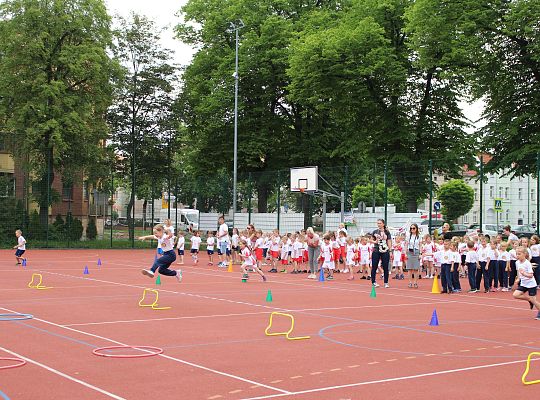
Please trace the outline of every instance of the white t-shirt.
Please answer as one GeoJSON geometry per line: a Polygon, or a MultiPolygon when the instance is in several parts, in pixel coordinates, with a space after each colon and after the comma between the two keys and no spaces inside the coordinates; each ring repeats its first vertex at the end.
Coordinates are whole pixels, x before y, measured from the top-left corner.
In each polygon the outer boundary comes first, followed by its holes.
{"type": "Polygon", "coordinates": [[[244,264],[248,266],[252,266],[254,265],[254,261],[253,256],[249,248],[247,246],[242,250],[241,251],[241,255],[244,260],[244,264]]]}
{"type": "Polygon", "coordinates": [[[233,234],[231,239],[232,241],[232,246],[237,247],[239,244],[239,235],[237,234],[233,234]]]}
{"type": "Polygon", "coordinates": [[[540,257],[540,244],[535,244],[530,247],[531,252],[531,256],[534,257],[540,257]]]}
{"type": "Polygon", "coordinates": [[[208,237],[207,240],[207,250],[213,251],[214,250],[215,242],[215,238],[213,237],[208,237]]]}
{"type": "Polygon", "coordinates": [[[452,251],[450,250],[444,250],[440,252],[441,258],[441,264],[453,264],[454,260],[454,256],[452,251]]]}
{"type": "Polygon", "coordinates": [[[191,249],[194,249],[199,250],[201,242],[201,238],[198,236],[192,236],[191,239],[191,249]]]}
{"type": "Polygon", "coordinates": [[[164,229],[165,233],[170,232],[173,236],[175,232],[175,229],[173,225],[169,226],[163,225],[164,229]]]}
{"type": "Polygon", "coordinates": [[[516,268],[520,275],[520,286],[522,286],[526,288],[532,288],[537,286],[537,283],[534,277],[530,278],[524,277],[522,273],[524,272],[529,273],[533,273],[533,270],[532,265],[528,260],[524,260],[522,263],[519,259],[516,262],[516,268]]]}
{"type": "Polygon", "coordinates": [[[158,248],[160,245],[164,253],[165,252],[173,250],[173,248],[174,244],[172,236],[170,239],[168,236],[164,235],[161,239],[158,239],[158,248]]]}
{"type": "Polygon", "coordinates": [[[293,258],[298,258],[303,257],[303,243],[302,243],[298,240],[296,240],[293,245],[293,258]]]}
{"type": "Polygon", "coordinates": [[[178,237],[177,245],[177,249],[180,250],[184,250],[185,243],[185,239],[184,236],[179,236],[181,237],[178,237]]]}
{"type": "Polygon", "coordinates": [[[479,258],[478,253],[472,250],[466,252],[466,259],[465,261],[467,264],[472,263],[476,264],[479,260],[479,258]]]}
{"type": "Polygon", "coordinates": [[[499,255],[498,260],[506,262],[510,260],[510,255],[508,251],[499,251],[499,255]]]}
{"type": "Polygon", "coordinates": [[[321,246],[321,257],[323,258],[324,262],[328,262],[332,261],[333,252],[332,249],[332,245],[323,243],[321,246]]]}
{"type": "Polygon", "coordinates": [[[489,247],[483,247],[481,244],[477,251],[479,259],[479,262],[487,262],[487,260],[489,256],[489,251],[490,251],[489,247]]]}
{"type": "Polygon", "coordinates": [[[26,243],[25,239],[22,235],[18,237],[18,249],[21,250],[26,250],[26,243]]]}
{"type": "Polygon", "coordinates": [[[224,242],[229,242],[228,227],[225,223],[224,223],[219,226],[218,235],[218,241],[219,243],[224,242]]]}
{"type": "Polygon", "coordinates": [[[461,243],[458,244],[458,251],[460,255],[467,253],[468,249],[468,247],[466,243],[461,242],[461,243]]]}

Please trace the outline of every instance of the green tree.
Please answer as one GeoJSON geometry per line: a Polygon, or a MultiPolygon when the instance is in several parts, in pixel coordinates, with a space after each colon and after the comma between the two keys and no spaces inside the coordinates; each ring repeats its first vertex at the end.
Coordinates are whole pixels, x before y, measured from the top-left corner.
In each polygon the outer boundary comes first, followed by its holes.
{"type": "Polygon", "coordinates": [[[159,43],[160,33],[154,22],[143,16],[132,14],[129,20],[119,18],[120,27],[115,35],[114,55],[122,66],[122,73],[116,81],[113,106],[109,109],[108,118],[112,133],[111,138],[112,146],[116,154],[120,156],[117,161],[117,171],[121,177],[129,181],[123,184],[131,193],[127,209],[128,221],[130,228],[130,239],[134,240],[134,224],[132,220],[132,211],[136,196],[145,200],[145,206],[154,189],[157,193],[161,193],[166,177],[170,175],[172,158],[171,148],[176,130],[173,108],[178,69],[171,64],[171,51],[163,48],[159,43]]]}
{"type": "Polygon", "coordinates": [[[54,171],[72,175],[90,169],[102,155],[102,142],[106,139],[108,131],[104,116],[111,99],[110,77],[114,66],[106,52],[111,40],[110,21],[103,0],[4,0],[0,5],[0,129],[10,133],[14,145],[10,150],[39,181],[40,190],[38,199],[42,224],[48,223],[48,208],[51,202],[51,189],[55,176],[54,171]]]}
{"type": "Polygon", "coordinates": [[[289,69],[291,98],[311,111],[329,116],[336,133],[336,153],[365,155],[381,165],[387,160],[389,172],[402,192],[408,212],[416,212],[418,200],[428,193],[428,160],[436,160],[435,169],[450,175],[457,175],[464,163],[471,164],[475,139],[465,133],[466,122],[458,105],[463,85],[462,80],[447,73],[447,68],[439,59],[428,65],[418,62],[408,31],[415,28],[406,17],[406,12],[413,4],[413,0],[354,0],[344,3],[342,9],[322,15],[315,12],[291,47],[289,69]]]}
{"type": "Polygon", "coordinates": [[[483,117],[487,124],[479,131],[483,150],[493,155],[487,166],[487,170],[507,169],[518,175],[528,174],[535,169],[537,154],[540,150],[540,67],[540,31],[537,24],[540,19],[540,0],[497,0],[488,2],[479,0],[450,1],[442,0],[416,0],[409,16],[414,22],[414,47],[423,63],[429,64],[441,58],[452,74],[465,80],[471,85],[470,98],[483,100],[485,104],[483,117]]]}
{"type": "MultiPolygon", "coordinates": [[[[290,45],[301,30],[306,16],[313,12],[341,7],[341,1],[302,2],[295,0],[272,1],[262,0],[189,0],[182,10],[185,23],[178,26],[179,38],[199,49],[183,76],[185,82],[178,109],[186,128],[184,141],[187,145],[185,155],[187,167],[195,180],[201,180],[216,172],[230,175],[233,167],[233,143],[235,36],[230,24],[242,19],[245,25],[240,31],[239,66],[239,84],[238,167],[240,173],[252,171],[260,177],[253,183],[259,211],[266,212],[271,191],[275,190],[277,177],[271,173],[285,167],[309,165],[331,165],[345,160],[347,155],[336,151],[337,136],[332,133],[332,122],[324,115],[313,112],[289,97],[290,79],[288,75],[290,45]]],[[[289,176],[284,174],[279,178],[285,185],[289,176]]]]}
{"type": "MultiPolygon", "coordinates": [[[[368,208],[373,205],[373,189],[372,185],[356,185],[352,191],[352,203],[353,207],[357,207],[360,202],[364,202],[368,208]]],[[[395,186],[388,187],[387,199],[389,204],[395,204],[397,212],[405,212],[405,205],[402,193],[399,188],[395,186]]],[[[375,188],[375,206],[384,206],[384,183],[378,183],[375,188]]]]}
{"type": "Polygon", "coordinates": [[[473,206],[474,202],[474,190],[462,180],[457,179],[453,179],[439,187],[437,194],[437,198],[441,201],[443,207],[442,209],[442,213],[447,221],[452,222],[469,212],[473,206]]]}
{"type": "Polygon", "coordinates": [[[95,218],[90,218],[86,229],[86,238],[90,240],[95,240],[97,236],[97,230],[95,218]]]}

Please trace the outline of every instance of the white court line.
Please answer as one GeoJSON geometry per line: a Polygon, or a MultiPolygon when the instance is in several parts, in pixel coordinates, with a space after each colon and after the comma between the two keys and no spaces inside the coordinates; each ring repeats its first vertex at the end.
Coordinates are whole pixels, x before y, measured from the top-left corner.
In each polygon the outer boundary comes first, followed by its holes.
{"type": "MultiPolygon", "coordinates": [[[[244,400],[254,400],[267,399],[288,396],[293,396],[310,393],[323,392],[332,390],[376,384],[415,379],[426,377],[455,373],[474,370],[484,369],[522,363],[524,363],[528,360],[524,360],[512,361],[508,362],[493,364],[461,368],[457,369],[445,370],[421,374],[391,378],[341,385],[297,391],[287,394],[278,394],[255,397],[241,399],[244,400]]],[[[538,361],[540,358],[532,359],[532,361],[538,361]]]]}
{"type": "Polygon", "coordinates": [[[66,327],[77,326],[100,325],[112,324],[125,323],[150,322],[164,321],[177,320],[187,319],[210,318],[224,317],[239,316],[244,316],[266,314],[270,313],[270,311],[266,311],[262,312],[240,313],[223,314],[207,315],[175,317],[160,318],[146,319],[122,320],[113,321],[95,322],[83,323],[67,324],[61,325],[66,327]]]}
{"type": "MultiPolygon", "coordinates": [[[[78,326],[101,325],[125,323],[153,322],[160,321],[167,321],[188,319],[209,318],[257,315],[264,314],[268,314],[272,311],[261,311],[263,312],[239,313],[206,315],[174,317],[160,318],[144,319],[124,320],[111,321],[91,322],[84,323],[64,324],[61,326],[78,326]]],[[[362,309],[365,308],[377,308],[411,306],[422,305],[439,304],[434,302],[426,303],[409,303],[399,304],[377,305],[354,306],[319,308],[293,309],[280,309],[281,311],[292,312],[321,311],[334,310],[362,309]]]]}
{"type": "MultiPolygon", "coordinates": [[[[187,365],[230,378],[260,386],[275,391],[286,394],[291,392],[284,390],[235,375],[224,372],[207,367],[184,360],[163,354],[158,354],[157,356],[181,363],[187,365]]],[[[53,326],[71,331],[88,336],[96,338],[116,344],[123,346],[127,346],[126,344],[106,337],[94,334],[69,327],[63,326],[50,321],[38,318],[34,315],[33,320],[42,322],[53,326]]],[[[12,313],[20,313],[17,311],[2,307],[0,309],[12,313]]]]}
{"type": "Polygon", "coordinates": [[[0,346],[0,350],[1,350],[13,356],[24,360],[29,363],[33,364],[55,374],[98,392],[116,400],[125,400],[125,398],[118,396],[98,387],[64,373],[46,365],[17,353],[4,348],[0,346]]]}

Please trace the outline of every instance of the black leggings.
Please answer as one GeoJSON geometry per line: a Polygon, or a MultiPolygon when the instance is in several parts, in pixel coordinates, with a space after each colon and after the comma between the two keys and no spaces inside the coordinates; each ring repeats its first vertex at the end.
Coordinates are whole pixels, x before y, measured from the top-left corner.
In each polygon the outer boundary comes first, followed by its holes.
{"type": "Polygon", "coordinates": [[[173,270],[169,269],[169,267],[176,259],[176,255],[174,251],[175,250],[171,250],[166,252],[160,257],[156,259],[151,269],[154,273],[157,269],[160,274],[167,276],[176,276],[177,272],[173,270]]]}
{"type": "Polygon", "coordinates": [[[377,268],[378,270],[379,260],[381,260],[381,264],[384,272],[384,284],[388,283],[389,275],[389,268],[390,256],[389,252],[381,253],[377,251],[372,253],[372,264],[371,279],[372,283],[376,283],[377,268]]]}

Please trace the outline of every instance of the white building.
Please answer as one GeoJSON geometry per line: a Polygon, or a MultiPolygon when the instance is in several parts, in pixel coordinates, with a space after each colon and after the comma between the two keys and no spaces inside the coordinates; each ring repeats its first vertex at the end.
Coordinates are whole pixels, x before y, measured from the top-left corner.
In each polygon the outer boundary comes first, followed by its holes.
{"type": "MultiPolygon", "coordinates": [[[[537,211],[537,179],[532,175],[516,178],[512,178],[503,172],[496,174],[484,174],[483,195],[483,223],[488,224],[515,225],[536,224],[538,220],[537,211]],[[501,200],[502,212],[495,212],[495,203],[497,199],[501,200]]],[[[474,191],[474,204],[471,210],[465,215],[458,219],[458,222],[467,225],[480,224],[480,183],[476,171],[464,169],[463,178],[474,191]]],[[[447,181],[443,176],[434,174],[434,180],[437,185],[441,185],[447,181]]],[[[484,156],[484,162],[489,161],[489,156],[484,156]]],[[[425,210],[429,206],[428,200],[425,202],[425,210]]]]}

